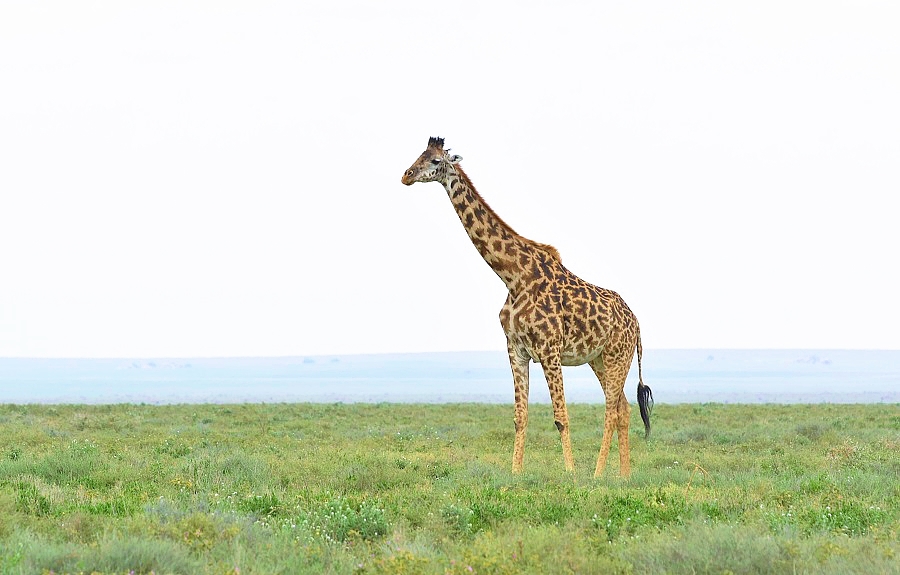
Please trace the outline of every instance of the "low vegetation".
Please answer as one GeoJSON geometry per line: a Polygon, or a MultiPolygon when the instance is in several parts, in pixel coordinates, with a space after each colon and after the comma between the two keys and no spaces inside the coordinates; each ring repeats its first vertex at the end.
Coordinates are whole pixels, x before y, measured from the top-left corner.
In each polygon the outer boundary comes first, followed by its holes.
{"type": "Polygon", "coordinates": [[[254,404],[157,406],[135,405],[73,406],[0,405],[0,574],[261,574],[332,573],[365,574],[670,573],[896,573],[900,511],[900,412],[897,405],[656,405],[653,438],[648,444],[636,415],[632,425],[632,479],[619,480],[615,445],[606,477],[592,480],[603,414],[602,405],[570,406],[577,474],[566,474],[549,405],[532,405],[524,475],[510,475],[513,429],[510,405],[399,405],[254,404]]]}

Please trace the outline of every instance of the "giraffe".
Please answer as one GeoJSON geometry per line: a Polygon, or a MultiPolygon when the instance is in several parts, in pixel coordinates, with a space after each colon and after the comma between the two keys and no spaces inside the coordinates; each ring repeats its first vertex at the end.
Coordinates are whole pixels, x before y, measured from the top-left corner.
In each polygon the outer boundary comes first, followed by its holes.
{"type": "Polygon", "coordinates": [[[462,158],[444,149],[444,139],[431,137],[425,150],[400,179],[403,184],[438,181],[443,185],[460,220],[477,251],[506,286],[509,293],[499,315],[507,341],[507,348],[514,384],[514,441],[512,473],[523,471],[529,387],[529,361],[541,364],[549,388],[555,423],[561,438],[565,469],[574,473],[568,414],[565,401],[561,366],[589,364],[601,384],[605,397],[605,420],[601,446],[593,477],[602,476],[606,465],[613,434],[618,431],[620,474],[624,479],[630,475],[630,457],[628,439],[630,408],[624,393],[624,385],[636,349],[638,360],[638,401],[647,439],[650,434],[650,414],[653,403],[651,389],[642,382],[641,369],[642,350],[638,320],[617,292],[588,284],[564,267],[556,248],[526,238],[518,234],[493,211],[479,194],[459,164],[462,158]]]}

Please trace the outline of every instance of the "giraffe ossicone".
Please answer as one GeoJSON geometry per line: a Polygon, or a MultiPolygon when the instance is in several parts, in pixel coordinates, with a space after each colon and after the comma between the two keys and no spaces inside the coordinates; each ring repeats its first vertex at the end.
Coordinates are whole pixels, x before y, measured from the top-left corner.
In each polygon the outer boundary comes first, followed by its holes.
{"type": "Polygon", "coordinates": [[[509,293],[500,313],[500,321],[506,336],[509,359],[514,382],[514,418],[515,434],[512,469],[516,473],[523,470],[529,386],[529,362],[541,364],[549,388],[556,426],[560,433],[566,470],[574,471],[568,416],[563,387],[562,366],[589,364],[599,380],[605,396],[606,408],[602,442],[594,473],[595,478],[604,472],[614,432],[619,434],[620,475],[630,476],[630,457],[628,435],[630,408],[624,392],[624,384],[636,350],[638,359],[638,402],[647,438],[650,433],[650,413],[653,405],[652,392],[642,381],[640,328],[637,319],[618,293],[586,282],[564,267],[556,248],[520,236],[489,207],[459,165],[461,157],[443,149],[444,138],[431,137],[425,150],[400,179],[403,184],[438,181],[443,185],[460,220],[475,248],[506,286],[509,293]]]}

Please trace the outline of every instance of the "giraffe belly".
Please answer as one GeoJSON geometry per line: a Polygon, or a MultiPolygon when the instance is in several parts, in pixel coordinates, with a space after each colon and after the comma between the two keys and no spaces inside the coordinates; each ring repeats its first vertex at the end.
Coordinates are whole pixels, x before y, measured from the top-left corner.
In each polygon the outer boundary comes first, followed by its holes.
{"type": "MultiPolygon", "coordinates": [[[[596,350],[592,353],[587,355],[571,353],[562,353],[560,356],[560,364],[564,366],[577,366],[586,364],[598,357],[602,351],[602,350],[596,350]]],[[[537,350],[527,345],[523,345],[522,348],[535,363],[543,364],[543,359],[546,355],[537,350]]]]}
{"type": "Polygon", "coordinates": [[[556,354],[555,350],[559,350],[559,363],[564,366],[576,366],[585,364],[597,358],[603,352],[603,347],[599,346],[588,349],[577,346],[568,347],[564,343],[560,344],[558,338],[555,343],[551,340],[536,337],[527,332],[507,333],[508,338],[513,346],[532,359],[535,363],[542,364],[556,354]]]}
{"type": "Polygon", "coordinates": [[[576,366],[585,364],[597,358],[602,352],[602,348],[594,349],[589,352],[564,351],[561,355],[561,364],[564,366],[576,366]]]}

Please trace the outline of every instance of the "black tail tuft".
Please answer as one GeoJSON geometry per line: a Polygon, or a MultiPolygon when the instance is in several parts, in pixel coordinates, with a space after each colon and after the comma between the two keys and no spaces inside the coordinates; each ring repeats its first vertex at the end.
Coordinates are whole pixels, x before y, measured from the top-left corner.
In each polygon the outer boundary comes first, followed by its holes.
{"type": "Polygon", "coordinates": [[[641,417],[645,427],[645,439],[649,439],[651,430],[650,421],[650,417],[654,403],[651,388],[643,383],[642,378],[641,362],[642,358],[642,347],[639,328],[638,326],[637,335],[636,347],[638,362],[638,366],[639,380],[637,394],[641,417]]]}
{"type": "Polygon", "coordinates": [[[650,421],[650,417],[654,403],[652,392],[650,387],[641,383],[638,386],[637,394],[640,413],[642,419],[645,427],[645,439],[649,439],[651,430],[650,421]]]}

